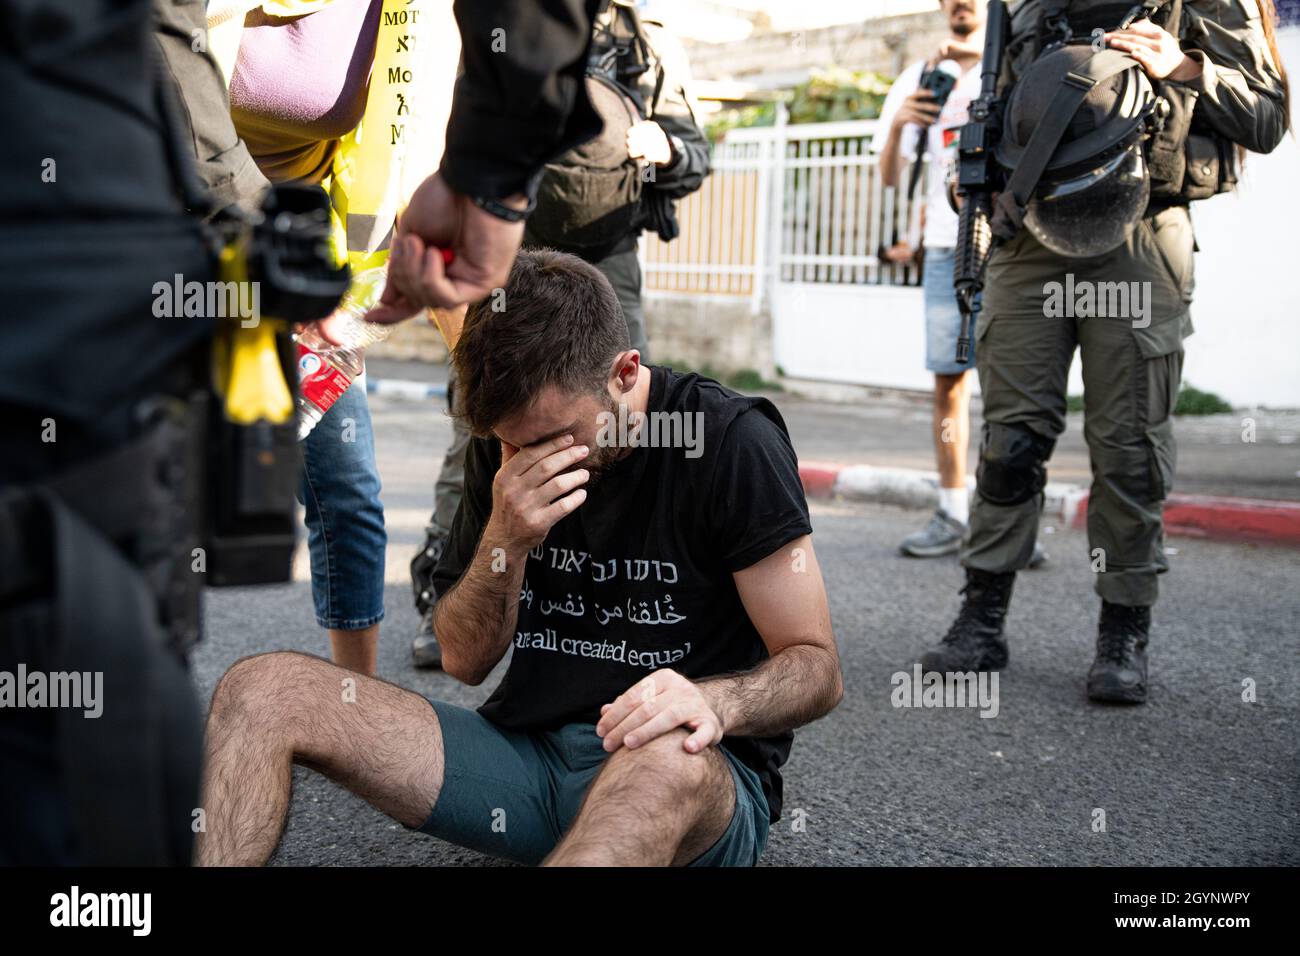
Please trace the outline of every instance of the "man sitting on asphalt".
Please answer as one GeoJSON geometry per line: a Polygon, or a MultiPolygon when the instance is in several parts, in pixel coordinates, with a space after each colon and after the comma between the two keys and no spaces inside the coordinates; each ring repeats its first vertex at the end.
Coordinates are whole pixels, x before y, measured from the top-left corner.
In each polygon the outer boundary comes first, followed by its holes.
{"type": "Polygon", "coordinates": [[[472,309],[454,355],[462,392],[457,404],[475,435],[467,457],[465,493],[438,569],[435,620],[448,675],[479,685],[513,647],[505,678],[477,713],[287,651],[236,662],[217,686],[208,723],[204,802],[208,824],[198,841],[200,863],[262,863],[275,849],[287,812],[294,761],[323,772],[406,826],[482,852],[527,863],[748,865],[758,861],[782,806],[781,766],[789,755],[794,728],[827,714],[842,697],[840,666],[795,457],[782,419],[768,400],[740,396],[707,379],[640,364],[608,280],[576,257],[545,250],[520,253],[503,293],[472,309]]]}

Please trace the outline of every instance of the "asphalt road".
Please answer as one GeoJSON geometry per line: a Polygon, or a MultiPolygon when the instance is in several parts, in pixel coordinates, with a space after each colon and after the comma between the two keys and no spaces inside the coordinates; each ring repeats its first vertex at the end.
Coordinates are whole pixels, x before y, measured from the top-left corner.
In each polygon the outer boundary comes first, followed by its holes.
{"type": "MultiPolygon", "coordinates": [[[[846,682],[846,699],[832,715],[798,732],[786,772],[786,816],[773,829],[766,865],[1058,865],[1240,865],[1300,863],[1300,666],[1296,622],[1300,615],[1300,551],[1178,540],[1155,618],[1152,648],[1152,701],[1143,709],[1107,709],[1088,704],[1083,693],[1098,605],[1090,587],[1085,540],[1077,532],[1044,529],[1050,564],[1020,579],[1010,618],[1011,664],[1001,677],[998,716],[985,720],[976,710],[893,708],[891,674],[909,668],[925,645],[941,637],[959,603],[960,571],[954,559],[920,562],[899,558],[894,546],[926,516],[893,508],[814,504],[814,539],[827,582],[846,682]],[[1254,681],[1256,702],[1242,701],[1245,679],[1254,681]],[[1105,832],[1094,830],[1098,809],[1105,811],[1105,832]],[[792,827],[798,809],[805,828],[792,827]]],[[[417,672],[408,665],[409,641],[417,624],[405,571],[430,509],[431,486],[450,430],[436,403],[372,399],[389,534],[387,606],[378,668],[381,677],[425,695],[475,706],[494,688],[498,674],[478,688],[466,688],[439,672],[417,672]]],[[[292,865],[429,864],[487,865],[496,861],[405,830],[329,782],[299,768],[287,832],[273,863],[292,865]]],[[[283,647],[324,654],[327,641],[312,619],[305,553],[300,552],[292,585],[208,592],[206,638],[193,662],[205,702],[223,670],[242,656],[283,647]]]]}

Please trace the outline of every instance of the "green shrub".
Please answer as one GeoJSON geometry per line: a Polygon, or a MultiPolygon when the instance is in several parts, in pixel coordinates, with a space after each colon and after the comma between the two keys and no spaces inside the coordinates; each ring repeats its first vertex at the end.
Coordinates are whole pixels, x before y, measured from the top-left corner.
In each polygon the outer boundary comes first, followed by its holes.
{"type": "Polygon", "coordinates": [[[1200,390],[1185,384],[1180,391],[1174,411],[1174,415],[1207,415],[1229,413],[1233,411],[1233,407],[1215,393],[1200,390]]]}
{"type": "Polygon", "coordinates": [[[781,391],[782,387],[779,383],[765,380],[760,373],[755,370],[746,368],[739,370],[727,378],[725,384],[738,391],[747,392],[767,390],[776,391],[781,391]]]}
{"type": "Polygon", "coordinates": [[[783,391],[780,383],[764,379],[758,371],[747,368],[728,374],[721,373],[706,363],[697,367],[689,363],[670,359],[656,360],[654,364],[666,366],[682,373],[694,372],[700,375],[717,381],[737,391],[745,392],[760,391],[783,391]]]}
{"type": "MultiPolygon", "coordinates": [[[[1216,394],[1200,390],[1190,385],[1182,385],[1174,411],[1175,415],[1184,416],[1209,415],[1233,412],[1233,407],[1216,394]]],[[[1084,408],[1082,395],[1070,395],[1067,399],[1067,411],[1072,412],[1082,412],[1084,408]]]]}

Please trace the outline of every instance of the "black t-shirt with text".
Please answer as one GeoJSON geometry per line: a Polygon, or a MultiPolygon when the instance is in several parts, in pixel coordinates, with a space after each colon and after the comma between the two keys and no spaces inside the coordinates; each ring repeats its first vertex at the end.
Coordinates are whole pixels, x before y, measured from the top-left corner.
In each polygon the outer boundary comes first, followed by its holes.
{"type": "MultiPolygon", "coordinates": [[[[769,655],[744,609],[732,576],[812,530],[795,457],[782,417],[769,400],[741,396],[706,378],[651,366],[646,436],[662,447],[638,446],[604,475],[577,510],[557,523],[529,556],[520,596],[513,652],[505,677],[479,712],[494,723],[516,731],[546,730],[572,723],[597,723],[601,708],[652,671],[668,667],[691,679],[750,670],[769,655]]],[[[492,481],[501,463],[499,442],[474,438],[467,453],[465,492],[433,581],[438,594],[446,594],[472,560],[492,506],[492,481]]],[[[782,789],[779,768],[788,757],[793,734],[765,738],[725,737],[723,745],[760,776],[774,823],[780,816],[782,789]]]]}

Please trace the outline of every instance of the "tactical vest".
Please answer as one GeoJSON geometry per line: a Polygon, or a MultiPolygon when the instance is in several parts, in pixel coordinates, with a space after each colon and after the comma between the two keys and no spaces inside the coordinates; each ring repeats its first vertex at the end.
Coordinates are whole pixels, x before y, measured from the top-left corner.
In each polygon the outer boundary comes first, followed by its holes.
{"type": "MultiPolygon", "coordinates": [[[[1183,204],[1233,190],[1237,182],[1235,145],[1199,121],[1196,109],[1197,93],[1181,84],[1152,79],[1152,85],[1163,102],[1164,119],[1159,130],[1144,144],[1150,174],[1152,206],[1183,204]]],[[[1064,38],[1066,31],[1073,42],[1086,42],[1096,30],[1113,30],[1136,3],[1111,0],[1023,0],[1010,13],[1010,30],[1003,73],[1003,84],[1015,81],[1022,72],[1047,46],[1064,38]]],[[[1186,44],[1186,21],[1183,15],[1183,0],[1165,0],[1149,19],[1186,44]]]]}
{"type": "Polygon", "coordinates": [[[548,162],[539,183],[536,206],[529,220],[524,242],[534,246],[547,246],[596,263],[626,246],[650,223],[647,208],[652,197],[641,162],[628,157],[627,132],[635,123],[653,118],[664,83],[664,69],[653,52],[635,8],[614,2],[595,23],[585,80],[589,98],[603,123],[603,133],[548,162]]]}

